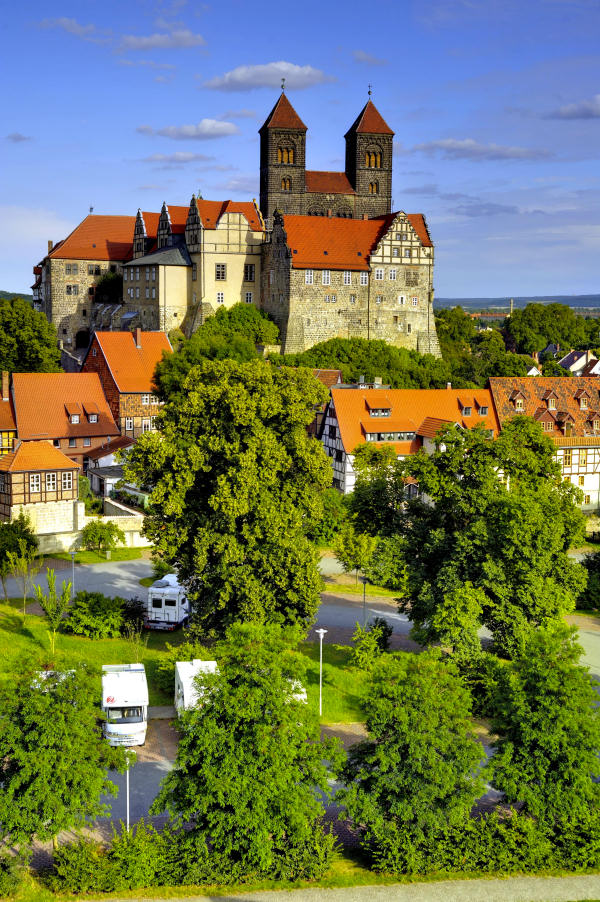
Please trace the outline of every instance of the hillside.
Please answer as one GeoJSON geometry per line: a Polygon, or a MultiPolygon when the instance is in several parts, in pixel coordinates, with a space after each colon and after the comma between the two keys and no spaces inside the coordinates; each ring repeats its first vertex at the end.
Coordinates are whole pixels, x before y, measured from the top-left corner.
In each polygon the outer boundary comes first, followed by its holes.
{"type": "MultiPolygon", "coordinates": [[[[543,304],[560,303],[575,308],[600,308],[600,294],[589,294],[585,295],[565,296],[547,296],[513,297],[515,308],[524,308],[530,303],[539,303],[543,304]]],[[[459,306],[468,311],[493,309],[510,310],[510,297],[484,298],[451,298],[435,297],[434,302],[434,308],[439,309],[459,306]]]]}
{"type": "Polygon", "coordinates": [[[20,297],[29,301],[33,300],[32,294],[23,292],[17,293],[0,290],[0,299],[8,299],[10,300],[15,298],[20,297]]]}

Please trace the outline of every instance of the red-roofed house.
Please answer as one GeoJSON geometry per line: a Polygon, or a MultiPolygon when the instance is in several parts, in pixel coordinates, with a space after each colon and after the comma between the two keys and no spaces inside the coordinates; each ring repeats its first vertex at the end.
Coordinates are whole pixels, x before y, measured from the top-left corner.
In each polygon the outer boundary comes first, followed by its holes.
{"type": "Polygon", "coordinates": [[[327,454],[331,457],[334,470],[333,484],[345,494],[353,491],[355,479],[353,464],[355,448],[366,442],[381,443],[393,447],[399,459],[414,453],[422,448],[429,453],[435,446],[437,433],[442,426],[453,423],[467,430],[480,424],[494,436],[498,435],[499,425],[490,391],[483,389],[466,390],[440,389],[406,389],[333,387],[321,439],[327,454]]]}
{"type": "Polygon", "coordinates": [[[279,326],[283,353],[299,352],[327,339],[359,337],[384,340],[392,344],[440,356],[434,318],[432,281],[434,249],[423,215],[400,212],[364,220],[275,214],[271,241],[265,245],[263,259],[262,307],[279,326]]]}
{"type": "Polygon", "coordinates": [[[138,328],[133,332],[96,332],[82,366],[82,372],[98,374],[113,416],[123,436],[134,438],[154,428],[154,420],[161,406],[153,393],[153,377],[156,366],[165,354],[170,354],[172,350],[168,337],[163,332],[143,332],[138,328]]]}
{"type": "Polygon", "coordinates": [[[66,515],[66,521],[71,525],[73,518],[73,503],[78,497],[78,468],[73,461],[47,441],[17,442],[16,449],[0,458],[0,520],[9,521],[17,516],[21,510],[27,514],[36,533],[44,520],[51,528],[46,531],[54,531],[57,516],[66,515]]]}
{"type": "Polygon", "coordinates": [[[264,217],[270,223],[276,210],[286,214],[326,216],[331,215],[346,218],[357,218],[379,216],[391,212],[393,133],[370,99],[363,108],[345,136],[346,150],[344,172],[315,171],[306,170],[306,127],[283,91],[259,132],[261,145],[260,156],[260,206],[264,217]]]}

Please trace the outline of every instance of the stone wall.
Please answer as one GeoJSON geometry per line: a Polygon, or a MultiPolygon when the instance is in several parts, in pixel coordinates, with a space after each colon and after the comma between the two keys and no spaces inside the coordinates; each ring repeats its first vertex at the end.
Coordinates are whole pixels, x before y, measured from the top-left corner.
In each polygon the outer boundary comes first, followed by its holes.
{"type": "Polygon", "coordinates": [[[43,301],[43,308],[49,321],[56,326],[58,337],[68,348],[75,348],[77,334],[89,331],[92,317],[92,308],[95,286],[101,276],[110,271],[121,272],[121,264],[107,261],[89,260],[70,260],[51,257],[44,261],[44,283],[49,287],[44,289],[47,296],[43,301]]]}

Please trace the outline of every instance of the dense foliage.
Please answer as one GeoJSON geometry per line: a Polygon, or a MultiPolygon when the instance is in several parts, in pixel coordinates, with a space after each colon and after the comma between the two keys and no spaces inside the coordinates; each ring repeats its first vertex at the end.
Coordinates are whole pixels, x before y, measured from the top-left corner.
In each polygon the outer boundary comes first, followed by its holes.
{"type": "Polygon", "coordinates": [[[295,694],[304,677],[301,659],[292,649],[299,635],[275,625],[236,624],[215,650],[220,672],[203,676],[204,703],[185,713],[174,769],[166,776],[150,813],[170,812],[172,828],[179,830],[187,823],[200,860],[210,859],[212,867],[228,875],[229,883],[250,875],[285,879],[314,878],[322,875],[331,861],[333,838],[320,823],[324,804],[314,791],[317,787],[326,798],[330,792],[325,760],[335,763],[339,756],[332,741],[320,742],[317,716],[295,694]]]}
{"type": "Polygon", "coordinates": [[[185,380],[192,367],[207,359],[221,360],[230,359],[240,362],[247,362],[258,358],[257,344],[267,345],[277,343],[280,333],[274,322],[252,305],[239,303],[229,308],[220,308],[214,316],[210,317],[194,332],[189,340],[183,340],[177,353],[166,355],[158,365],[155,374],[155,382],[157,393],[161,400],[166,400],[177,394],[182,392],[185,380]]]}
{"type": "Polygon", "coordinates": [[[81,531],[80,539],[80,543],[83,548],[89,550],[94,550],[105,553],[117,547],[117,544],[125,544],[125,535],[123,531],[114,521],[98,519],[94,519],[87,523],[81,531]]]}
{"type": "Polygon", "coordinates": [[[557,303],[548,304],[530,303],[523,309],[516,309],[512,315],[505,320],[504,329],[508,346],[522,353],[530,354],[534,351],[542,351],[550,343],[558,345],[565,354],[571,349],[597,347],[600,343],[600,320],[596,318],[585,318],[577,314],[568,306],[557,303]]]}
{"type": "Polygon", "coordinates": [[[3,841],[18,845],[31,843],[35,837],[42,841],[56,837],[60,831],[84,825],[88,819],[107,812],[107,806],[100,801],[102,796],[116,789],[107,777],[108,769],[123,766],[123,750],[110,747],[103,738],[98,720],[98,700],[97,685],[82,665],[64,673],[50,671],[46,673],[22,672],[0,686],[0,834],[3,841]]]}
{"type": "Polygon", "coordinates": [[[21,511],[13,521],[0,521],[0,578],[5,596],[7,600],[6,578],[14,572],[15,556],[25,556],[31,558],[37,551],[39,543],[25,514],[21,511]]]}
{"type": "Polygon", "coordinates": [[[61,372],[60,361],[61,355],[57,345],[57,337],[56,330],[43,313],[34,311],[32,305],[22,298],[10,299],[0,297],[0,370],[12,372],[61,372]]]}
{"type": "Polygon", "coordinates": [[[68,615],[61,624],[65,632],[94,639],[109,638],[116,638],[122,635],[127,624],[140,625],[143,618],[144,606],[140,600],[128,600],[118,596],[110,597],[98,592],[89,592],[84,590],[78,592],[68,610],[68,615]]]}
{"type": "Polygon", "coordinates": [[[318,607],[321,582],[317,567],[317,551],[306,536],[322,516],[321,492],[331,484],[331,466],[320,444],[307,435],[306,428],[314,416],[314,408],[326,399],[325,389],[308,371],[277,368],[261,360],[244,363],[205,360],[190,371],[181,396],[164,406],[160,431],[144,434],[128,455],[127,473],[139,485],[154,485],[145,529],[163,560],[175,566],[191,600],[195,628],[205,635],[211,632],[223,635],[227,626],[238,620],[298,622],[308,627],[318,607]]]}

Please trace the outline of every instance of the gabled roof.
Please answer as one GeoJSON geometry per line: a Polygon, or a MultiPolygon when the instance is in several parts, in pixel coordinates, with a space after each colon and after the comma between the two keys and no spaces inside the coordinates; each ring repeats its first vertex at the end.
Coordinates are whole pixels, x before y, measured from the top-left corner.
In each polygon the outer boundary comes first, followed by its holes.
{"type": "Polygon", "coordinates": [[[16,426],[11,398],[10,397],[6,400],[2,400],[0,397],[0,431],[12,431],[16,430],[16,426]]]}
{"type": "Polygon", "coordinates": [[[353,195],[356,193],[349,181],[345,173],[328,171],[305,171],[305,184],[307,193],[321,193],[334,194],[353,195]]]}
{"type": "Polygon", "coordinates": [[[312,369],[313,374],[326,388],[330,388],[334,385],[342,383],[342,371],[335,369],[312,369]]]}
{"type": "Polygon", "coordinates": [[[283,226],[287,236],[287,243],[292,253],[292,268],[301,268],[349,270],[368,270],[370,255],[393,221],[395,216],[390,215],[364,220],[293,215],[285,215],[283,219],[283,226]]]}
{"type": "Polygon", "coordinates": [[[114,453],[119,450],[122,450],[133,446],[135,443],[133,439],[127,436],[121,435],[114,439],[113,439],[104,445],[96,448],[87,454],[87,457],[92,460],[96,460],[114,453]]]}
{"type": "Polygon", "coordinates": [[[0,471],[19,472],[42,470],[70,470],[77,469],[77,465],[58,449],[54,447],[50,441],[29,441],[21,442],[13,452],[0,457],[0,471]]]}
{"type": "Polygon", "coordinates": [[[64,241],[58,243],[48,254],[49,258],[103,260],[121,262],[131,258],[135,221],[135,216],[88,215],[70,234],[64,241]]]}
{"type": "Polygon", "coordinates": [[[558,437],[563,434],[557,423],[572,418],[573,434],[582,436],[589,433],[589,421],[596,418],[590,416],[591,411],[600,407],[600,383],[597,377],[586,378],[582,376],[574,377],[564,375],[556,377],[493,377],[488,381],[501,425],[518,414],[511,400],[517,390],[523,399],[523,410],[518,412],[539,419],[552,420],[557,424],[553,433],[558,437]],[[553,416],[544,402],[549,396],[557,398],[556,406],[561,415],[553,416]],[[589,400],[588,408],[581,409],[579,399],[583,390],[587,393],[589,400]]]}
{"type": "Polygon", "coordinates": [[[433,246],[426,223],[425,218],[422,214],[406,214],[406,217],[416,233],[423,246],[427,247],[431,247],[433,246]]]}
{"type": "Polygon", "coordinates": [[[333,387],[331,391],[332,401],[337,416],[341,439],[346,453],[352,453],[356,447],[364,442],[366,433],[405,432],[415,432],[415,439],[411,441],[394,442],[386,441],[384,445],[393,447],[398,455],[415,452],[422,445],[419,436],[434,437],[441,426],[447,423],[455,423],[464,428],[472,428],[479,423],[497,435],[499,428],[490,391],[483,389],[470,390],[434,389],[361,389],[333,387]],[[459,397],[474,409],[488,408],[484,417],[477,413],[467,417],[462,417],[458,404],[459,397]],[[391,413],[389,417],[370,416],[368,406],[372,409],[383,406],[378,398],[381,394],[386,398],[384,406],[390,405],[391,413]]]}
{"type": "Polygon", "coordinates": [[[119,434],[107,402],[97,373],[13,373],[13,399],[18,438],[25,441],[82,436],[106,436],[119,434]],[[72,404],[84,405],[95,401],[99,411],[97,423],[90,423],[86,416],[82,416],[78,424],[71,423],[65,406],[72,404]]]}
{"type": "Polygon", "coordinates": [[[191,259],[184,242],[180,241],[179,243],[152,251],[144,256],[136,258],[130,261],[131,266],[144,266],[148,265],[169,266],[192,266],[191,259]]]}
{"type": "Polygon", "coordinates": [[[282,92],[276,103],[259,131],[268,128],[276,128],[300,130],[306,131],[307,128],[298,115],[292,106],[286,95],[282,92]]]}
{"type": "Polygon", "coordinates": [[[349,129],[345,136],[346,137],[353,133],[362,134],[381,134],[394,135],[394,134],[370,99],[363,108],[354,122],[349,129]]]}
{"type": "Polygon", "coordinates": [[[587,352],[583,350],[572,350],[566,355],[558,361],[559,365],[560,365],[564,368],[570,368],[573,364],[578,362],[582,357],[585,357],[587,352]]]}
{"type": "Polygon", "coordinates": [[[588,376],[595,375],[593,371],[594,371],[600,362],[597,358],[593,358],[587,362],[582,370],[579,376],[588,376]]]}
{"type": "Polygon", "coordinates": [[[136,347],[134,333],[127,332],[96,332],[90,348],[97,342],[109,368],[119,392],[124,393],[148,393],[152,391],[153,374],[157,364],[162,358],[163,352],[171,353],[172,349],[168,338],[164,332],[140,332],[140,348],[136,347]]]}
{"type": "Polygon", "coordinates": [[[236,202],[231,200],[219,201],[211,201],[200,199],[196,201],[202,224],[205,229],[213,229],[217,228],[219,221],[225,214],[234,213],[241,213],[246,219],[250,227],[253,231],[263,231],[264,226],[257,211],[256,206],[251,202],[236,202]]]}

